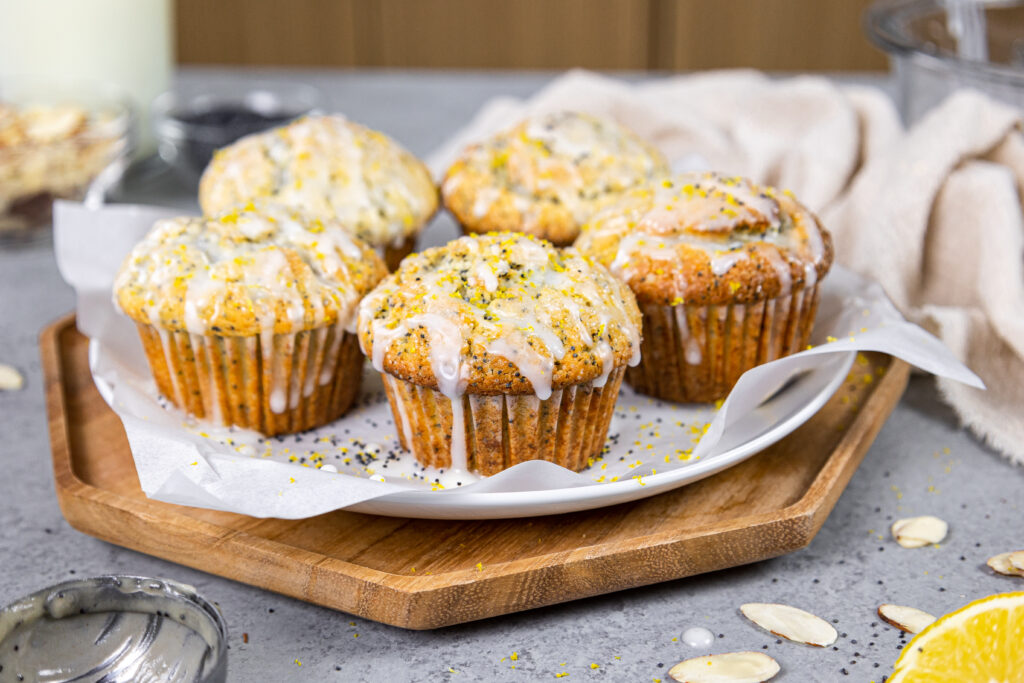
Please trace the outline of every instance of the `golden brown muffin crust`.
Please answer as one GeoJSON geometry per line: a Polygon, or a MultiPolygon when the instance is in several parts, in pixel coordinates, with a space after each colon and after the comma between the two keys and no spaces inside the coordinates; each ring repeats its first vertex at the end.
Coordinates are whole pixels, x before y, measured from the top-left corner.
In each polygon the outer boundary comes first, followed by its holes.
{"type": "Polygon", "coordinates": [[[509,231],[526,232],[564,246],[576,239],[581,224],[598,209],[624,190],[667,172],[667,164],[659,152],[629,131],[612,121],[576,112],[559,112],[530,118],[484,142],[469,146],[448,171],[441,187],[445,204],[468,232],[509,231]]]}
{"type": "Polygon", "coordinates": [[[313,219],[279,206],[249,207],[241,211],[231,211],[215,218],[183,217],[159,221],[123,262],[116,280],[114,294],[116,303],[134,320],[168,330],[223,336],[247,336],[269,333],[290,333],[336,323],[350,329],[354,328],[356,308],[360,299],[386,275],[385,265],[369,246],[354,238],[336,222],[313,219]]]}
{"type": "Polygon", "coordinates": [[[669,305],[696,304],[748,303],[783,296],[798,288],[812,286],[827,273],[833,260],[832,239],[814,215],[788,193],[755,185],[748,180],[711,173],[689,173],[667,178],[630,190],[593,217],[583,230],[575,246],[627,282],[640,302],[669,305]]]}

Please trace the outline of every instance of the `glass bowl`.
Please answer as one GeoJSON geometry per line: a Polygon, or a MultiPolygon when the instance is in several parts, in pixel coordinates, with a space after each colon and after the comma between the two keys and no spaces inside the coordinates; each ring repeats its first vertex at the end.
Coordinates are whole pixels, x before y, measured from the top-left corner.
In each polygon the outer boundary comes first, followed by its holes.
{"type": "Polygon", "coordinates": [[[0,244],[8,245],[35,241],[50,234],[53,199],[70,199],[101,203],[105,192],[118,181],[129,163],[134,146],[135,114],[125,94],[113,85],[60,82],[27,76],[0,80],[0,244]]]}
{"type": "Polygon", "coordinates": [[[157,97],[152,105],[151,114],[160,157],[178,172],[179,176],[188,183],[195,184],[216,150],[230,144],[243,136],[279,126],[304,115],[315,113],[322,105],[323,98],[319,90],[307,84],[274,81],[229,82],[184,85],[157,97]]]}
{"type": "Polygon", "coordinates": [[[1019,108],[1024,104],[1024,0],[888,0],[873,5],[865,15],[865,29],[869,38],[889,56],[897,83],[900,111],[908,124],[917,120],[954,90],[967,87],[976,89],[1019,108]]]}

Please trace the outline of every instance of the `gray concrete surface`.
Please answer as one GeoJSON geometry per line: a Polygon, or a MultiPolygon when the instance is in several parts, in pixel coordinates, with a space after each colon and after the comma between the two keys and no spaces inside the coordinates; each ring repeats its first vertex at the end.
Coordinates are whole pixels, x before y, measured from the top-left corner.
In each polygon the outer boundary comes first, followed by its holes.
{"type": "MultiPolygon", "coordinates": [[[[696,653],[677,640],[689,625],[705,625],[718,634],[713,651],[765,650],[783,665],[778,681],[882,681],[906,639],[878,621],[873,611],[882,601],[911,605],[939,614],[991,593],[1024,589],[1024,583],[994,575],[983,566],[990,555],[1024,545],[1024,468],[1013,467],[960,427],[952,411],[938,401],[932,380],[917,376],[816,539],[805,550],[754,565],[431,632],[408,632],[293,600],[113,546],[72,530],[61,516],[54,496],[37,339],[39,328],[73,308],[73,295],[58,275],[49,244],[0,252],[0,362],[13,364],[28,377],[24,391],[0,394],[0,603],[67,578],[113,573],[165,576],[190,583],[220,605],[231,628],[230,675],[231,681],[548,681],[567,671],[567,680],[666,681],[669,666],[696,653]],[[779,641],[745,621],[736,608],[747,601],[777,601],[797,605],[834,621],[841,637],[834,648],[820,649],[779,641]],[[950,521],[951,533],[941,548],[904,550],[890,540],[886,529],[895,517],[932,513],[950,521]]],[[[418,153],[427,153],[465,122],[486,98],[499,94],[525,95],[543,84],[546,76],[303,72],[299,77],[325,87],[335,106],[356,119],[389,132],[418,153]]],[[[126,197],[188,206],[188,191],[165,176],[128,189],[126,197]]],[[[213,72],[190,70],[182,78],[211,78],[213,72]]],[[[443,216],[431,230],[454,230],[443,216]]]]}

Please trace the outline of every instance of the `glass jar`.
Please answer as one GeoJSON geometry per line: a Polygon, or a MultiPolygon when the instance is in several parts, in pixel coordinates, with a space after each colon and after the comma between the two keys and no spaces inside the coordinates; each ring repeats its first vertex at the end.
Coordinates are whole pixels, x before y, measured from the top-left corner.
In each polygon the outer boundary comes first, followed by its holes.
{"type": "Polygon", "coordinates": [[[913,123],[953,91],[962,88],[974,88],[1017,107],[1024,108],[1024,2],[1017,0],[887,0],[870,7],[865,18],[865,29],[869,38],[889,55],[897,84],[899,108],[906,123],[913,123]]]}

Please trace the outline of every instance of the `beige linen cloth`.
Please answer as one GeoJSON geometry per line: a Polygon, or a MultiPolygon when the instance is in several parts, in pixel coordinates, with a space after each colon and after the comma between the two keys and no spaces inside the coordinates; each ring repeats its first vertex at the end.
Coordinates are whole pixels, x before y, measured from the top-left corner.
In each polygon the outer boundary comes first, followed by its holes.
{"type": "Polygon", "coordinates": [[[958,92],[908,131],[904,131],[889,97],[869,87],[843,87],[817,76],[777,80],[749,71],[714,72],[632,84],[577,70],[560,77],[526,102],[505,98],[490,101],[469,125],[429,159],[438,177],[466,144],[514,123],[527,113],[571,109],[611,116],[659,146],[678,170],[708,168],[741,175],[791,191],[818,214],[835,237],[837,261],[880,282],[904,315],[933,332],[987,383],[987,392],[939,378],[938,388],[966,424],[1011,460],[1024,464],[1024,221],[1021,198],[1024,187],[1024,141],[1020,112],[971,91],[958,92]]]}

